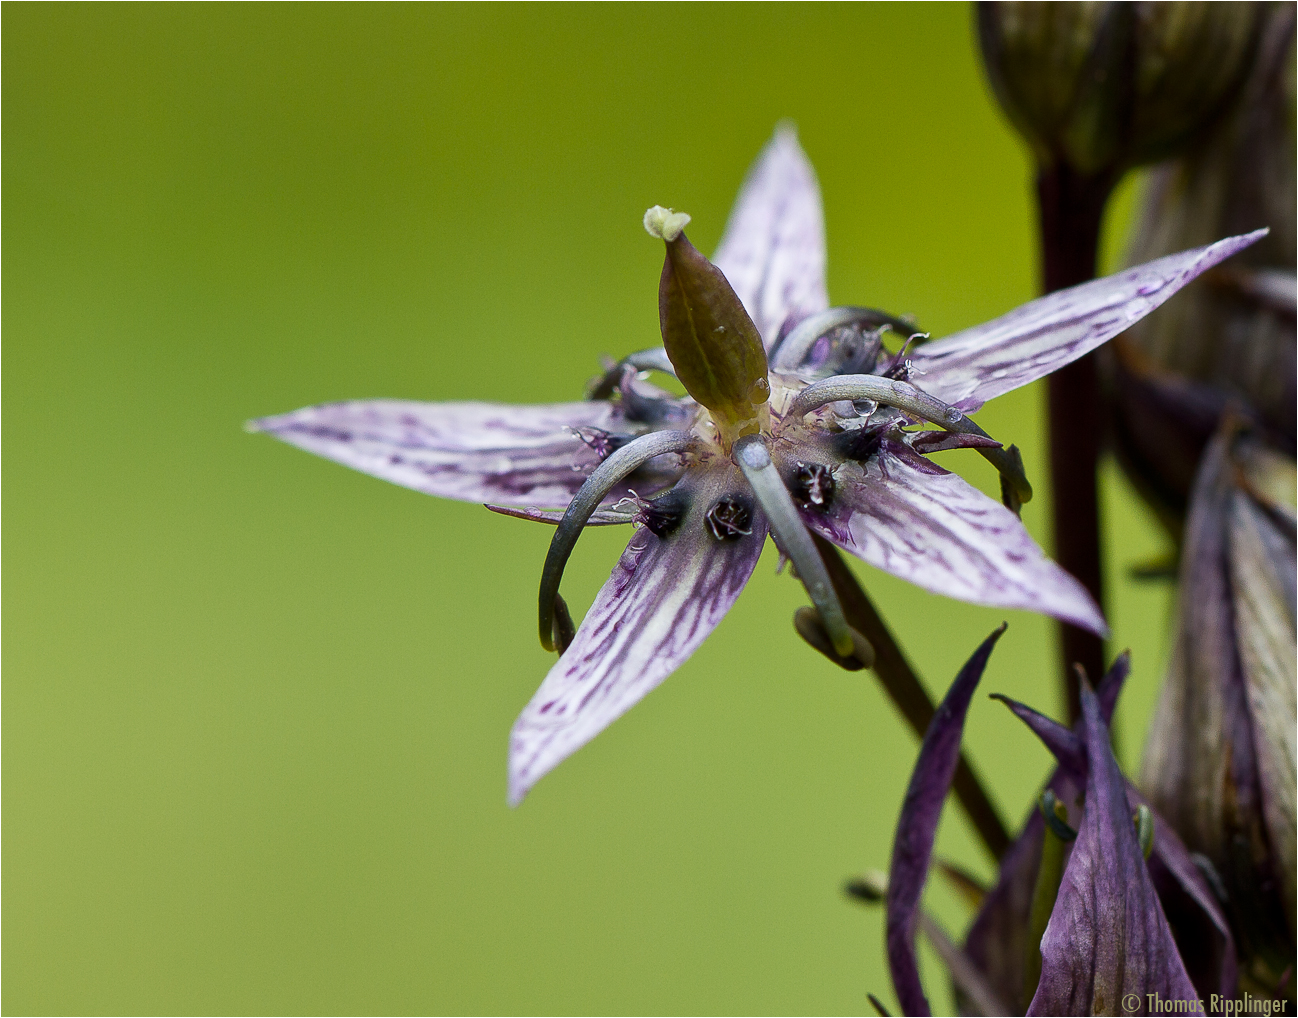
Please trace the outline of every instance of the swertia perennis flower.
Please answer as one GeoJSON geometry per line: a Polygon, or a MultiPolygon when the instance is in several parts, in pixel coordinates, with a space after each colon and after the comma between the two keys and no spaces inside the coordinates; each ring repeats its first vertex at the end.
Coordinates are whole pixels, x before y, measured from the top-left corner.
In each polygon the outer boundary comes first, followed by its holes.
{"type": "Polygon", "coordinates": [[[430,494],[484,503],[515,516],[558,523],[540,581],[540,642],[562,654],[512,729],[509,798],[516,804],[541,777],[629,709],[682,663],[717,625],[752,574],[768,533],[794,565],[816,608],[827,643],[845,658],[864,651],[846,622],[811,537],[813,531],[876,566],[933,591],[976,603],[1041,611],[1103,633],[1105,622],[1084,588],[1041,553],[1013,511],[1031,496],[1015,447],[1003,448],[966,417],[988,400],[1041,377],[1095,348],[1158,306],[1192,278],[1253,241],[1260,233],[1218,242],[1032,302],[998,319],[915,349],[885,350],[882,332],[911,329],[897,318],[864,307],[827,307],[822,213],[815,175],[791,129],[781,129],[750,171],[713,264],[682,233],[689,216],[655,206],[645,216],[645,228],[667,246],[659,299],[664,347],[628,355],[596,383],[585,402],[532,407],[474,403],[429,404],[384,400],[328,404],[256,421],[252,427],[349,466],[430,494]],[[637,531],[576,632],[558,590],[563,567],[585,524],[633,523],[637,531]],[[926,452],[973,447],[1000,470],[1007,509],[929,460],[926,452]],[[675,373],[690,395],[679,400],[639,379],[646,370],[675,373]]]}

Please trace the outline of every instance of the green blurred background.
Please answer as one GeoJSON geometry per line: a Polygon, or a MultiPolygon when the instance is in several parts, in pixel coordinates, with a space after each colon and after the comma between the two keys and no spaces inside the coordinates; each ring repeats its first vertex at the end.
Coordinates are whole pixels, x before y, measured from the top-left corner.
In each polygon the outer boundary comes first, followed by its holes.
{"type": "MultiPolygon", "coordinates": [[[[544,781],[518,811],[505,807],[506,732],[551,662],[535,641],[534,589],[549,530],[390,486],[240,429],[245,418],[348,397],[549,401],[577,398],[600,356],[654,343],[660,251],[639,226],[650,203],[688,208],[699,247],[714,246],[744,171],[780,118],[793,117],[825,191],[832,298],[913,313],[937,335],[998,315],[1035,294],[1034,235],[1026,158],[983,87],[965,5],[825,6],[5,6],[3,42],[5,580],[3,1006],[7,1012],[864,1013],[866,990],[893,1000],[882,956],[882,916],[843,898],[846,876],[884,866],[916,743],[867,674],[840,673],[797,641],[788,620],[805,595],[768,557],[720,630],[662,688],[544,781]]],[[[1120,718],[1122,754],[1135,761],[1166,651],[1167,588],[1130,585],[1122,568],[1163,549],[1157,528],[1107,467],[1105,487],[1114,647],[1134,647],[1136,672],[1120,718]]],[[[860,572],[936,696],[1004,613],[943,601],[861,566],[860,572]]],[[[1047,768],[1046,754],[1003,708],[979,696],[969,717],[968,746],[1011,822],[1021,818],[1047,768]]],[[[1057,710],[1050,628],[1041,618],[1015,612],[982,686],[1057,710]]],[[[1033,385],[987,407],[982,424],[1022,446],[1030,475],[1045,485],[1039,388],[1033,385]]],[[[627,535],[605,528],[583,539],[564,585],[575,611],[589,603],[627,535]]],[[[992,872],[954,806],[939,833],[939,852],[992,872]]],[[[969,913],[936,883],[929,902],[954,933],[969,913]]],[[[978,457],[946,459],[989,492],[997,481],[978,457]]],[[[938,1008],[950,995],[928,955],[924,972],[938,1008]]],[[[1044,540],[1048,505],[1039,498],[1024,520],[1044,540]]],[[[1122,244],[1119,212],[1105,242],[1110,263],[1122,244]]]]}

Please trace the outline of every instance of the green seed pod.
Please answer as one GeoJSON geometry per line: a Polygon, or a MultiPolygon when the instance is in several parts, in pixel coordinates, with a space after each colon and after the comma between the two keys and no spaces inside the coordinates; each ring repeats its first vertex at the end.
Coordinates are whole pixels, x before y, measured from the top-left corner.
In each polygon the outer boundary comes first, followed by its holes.
{"type": "Polygon", "coordinates": [[[681,383],[697,402],[711,411],[726,446],[742,435],[758,432],[770,392],[767,361],[760,334],[723,273],[694,248],[682,232],[690,217],[656,206],[645,212],[645,230],[665,241],[666,255],[659,290],[660,326],[666,351],[681,383]]]}
{"type": "Polygon", "coordinates": [[[979,3],[977,27],[987,73],[1000,104],[1044,167],[1063,162],[1084,176],[1116,175],[1130,167],[1174,156],[1212,122],[1236,90],[1251,60],[1260,4],[1183,3],[979,3]]]}

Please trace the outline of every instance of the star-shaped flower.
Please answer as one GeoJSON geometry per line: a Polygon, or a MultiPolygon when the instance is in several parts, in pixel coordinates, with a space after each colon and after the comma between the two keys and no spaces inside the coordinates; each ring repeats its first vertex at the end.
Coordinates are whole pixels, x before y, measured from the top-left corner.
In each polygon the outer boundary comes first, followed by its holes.
{"type": "Polygon", "coordinates": [[[517,804],[537,780],[624,713],[684,662],[718,624],[747,583],[769,532],[808,590],[827,645],[844,658],[861,652],[861,639],[847,627],[811,533],[921,587],[970,602],[1044,612],[1103,634],[1106,623],[1082,586],[1043,555],[1015,513],[1031,495],[1015,447],[1004,448],[967,418],[987,400],[1032,381],[1096,348],[1159,305],[1190,280],[1258,237],[1255,233],[1169,257],[1029,303],[989,323],[913,348],[909,323],[866,307],[828,307],[822,210],[816,176],[790,128],[782,128],[760,155],[743,186],[713,263],[696,251],[682,232],[690,217],[655,206],[645,215],[645,228],[667,245],[659,298],[664,347],[628,355],[597,381],[584,402],[539,406],[375,400],[327,404],[253,422],[256,429],[373,475],[434,495],[488,504],[499,512],[558,524],[542,574],[539,608],[541,641],[562,654],[512,728],[508,798],[517,804]],[[584,525],[630,523],[636,532],[576,632],[557,590],[564,565],[584,525]],[[1006,505],[998,504],[925,454],[957,447],[974,448],[1000,470],[1006,505]],[[642,381],[645,371],[675,373],[690,395],[679,399],[642,381]],[[893,353],[882,342],[889,329],[905,342],[893,353]]]}

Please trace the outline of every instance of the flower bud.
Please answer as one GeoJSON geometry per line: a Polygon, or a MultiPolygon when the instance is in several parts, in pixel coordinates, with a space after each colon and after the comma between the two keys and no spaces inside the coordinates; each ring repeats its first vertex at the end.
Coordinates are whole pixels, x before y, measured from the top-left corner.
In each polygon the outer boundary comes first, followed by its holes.
{"type": "Polygon", "coordinates": [[[983,3],[978,4],[977,27],[986,69],[996,97],[1043,167],[1063,162],[1082,175],[1115,175],[1129,167],[1170,157],[1212,121],[1236,89],[1251,57],[1259,5],[1203,3],[983,3]]]}
{"type": "MultiPolygon", "coordinates": [[[[1248,228],[1270,227],[1270,234],[1231,262],[1189,285],[1176,301],[1150,315],[1118,341],[1123,370],[1146,380],[1163,372],[1218,391],[1218,402],[1244,402],[1289,447],[1295,440],[1295,180],[1294,7],[1287,4],[1266,10],[1253,69],[1233,106],[1193,151],[1154,170],[1146,187],[1141,222],[1127,259],[1134,264],[1197,244],[1248,223],[1248,228]]],[[[1150,431],[1133,423],[1135,417],[1148,415],[1148,400],[1138,391],[1128,399],[1119,391],[1119,414],[1130,418],[1119,441],[1139,443],[1150,431]]],[[[1158,470],[1159,449],[1126,449],[1158,470]]],[[[1189,490],[1184,471],[1179,479],[1162,478],[1181,500],[1189,490]]],[[[1181,410],[1192,410],[1182,399],[1181,410]]]]}
{"type": "Polygon", "coordinates": [[[727,446],[738,436],[758,432],[770,391],[766,356],[760,334],[724,274],[697,251],[682,232],[690,217],[656,206],[645,213],[645,230],[665,241],[666,255],[659,290],[660,324],[664,346],[679,379],[691,396],[712,413],[727,446]]]}
{"type": "Polygon", "coordinates": [[[1241,958],[1260,986],[1275,983],[1293,958],[1295,906],[1295,726],[1298,722],[1295,686],[1294,466],[1291,459],[1268,450],[1229,419],[1208,445],[1197,477],[1187,520],[1181,571],[1181,606],[1173,657],[1151,727],[1141,779],[1151,801],[1192,850],[1201,853],[1220,878],[1241,958]]]}

